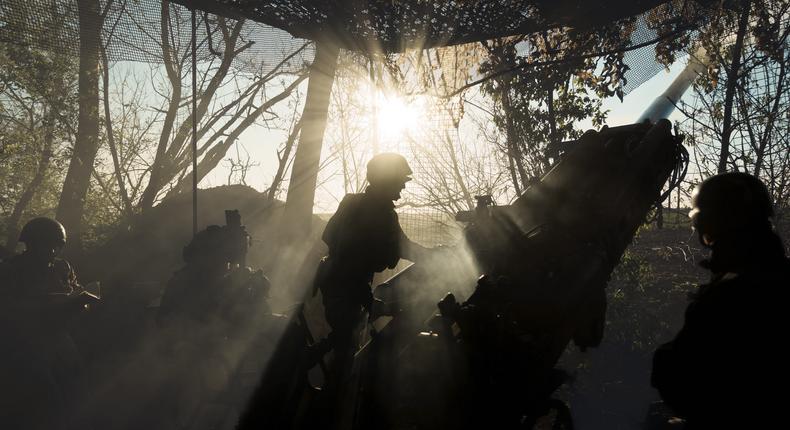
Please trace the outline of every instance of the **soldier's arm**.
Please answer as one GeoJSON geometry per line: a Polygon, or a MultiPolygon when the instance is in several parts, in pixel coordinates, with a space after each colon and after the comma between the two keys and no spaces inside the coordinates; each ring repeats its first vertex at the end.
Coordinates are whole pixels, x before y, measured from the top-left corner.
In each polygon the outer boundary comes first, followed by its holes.
{"type": "Polygon", "coordinates": [[[50,317],[59,320],[73,316],[86,309],[86,305],[96,302],[98,298],[87,292],[82,292],[78,294],[55,293],[19,298],[14,298],[3,304],[3,311],[13,318],[26,318],[44,316],[50,317]]]}
{"type": "Polygon", "coordinates": [[[400,226],[398,226],[399,232],[399,238],[401,257],[413,262],[424,262],[429,259],[433,252],[433,249],[425,247],[409,239],[400,226]]]}
{"type": "Polygon", "coordinates": [[[87,291],[79,282],[75,271],[68,261],[64,260],[59,260],[65,265],[65,277],[64,281],[69,288],[70,292],[65,295],[65,300],[58,297],[58,301],[64,301],[63,305],[59,303],[55,306],[63,307],[67,311],[81,311],[87,309],[89,305],[97,303],[100,301],[99,297],[87,291]]]}
{"type": "Polygon", "coordinates": [[[69,272],[68,270],[67,280],[68,284],[72,289],[72,293],[80,293],[86,291],[84,287],[80,284],[78,280],[75,272],[72,267],[68,264],[69,272]]]}

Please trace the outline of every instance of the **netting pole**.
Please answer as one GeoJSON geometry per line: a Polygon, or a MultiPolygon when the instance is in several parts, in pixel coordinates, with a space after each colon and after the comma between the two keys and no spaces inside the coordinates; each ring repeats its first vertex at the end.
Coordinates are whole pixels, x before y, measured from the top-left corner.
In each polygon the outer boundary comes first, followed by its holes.
{"type": "Polygon", "coordinates": [[[376,79],[375,58],[375,54],[371,54],[370,61],[370,66],[369,70],[371,90],[371,103],[373,127],[372,128],[373,134],[372,145],[373,155],[378,154],[380,150],[379,139],[379,114],[378,109],[379,99],[378,88],[376,79]]]}
{"type": "Polygon", "coordinates": [[[198,183],[197,166],[197,120],[196,116],[197,98],[197,60],[196,56],[197,50],[197,39],[196,35],[197,23],[196,11],[193,7],[191,10],[191,40],[192,44],[191,48],[192,64],[192,137],[191,141],[192,151],[192,224],[193,236],[197,234],[198,227],[197,220],[197,187],[198,183]]]}

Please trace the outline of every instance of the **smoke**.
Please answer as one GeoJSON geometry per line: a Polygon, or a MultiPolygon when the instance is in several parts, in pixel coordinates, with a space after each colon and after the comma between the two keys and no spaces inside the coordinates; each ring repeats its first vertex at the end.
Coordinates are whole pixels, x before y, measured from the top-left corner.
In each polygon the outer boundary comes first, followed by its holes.
{"type": "MultiPolygon", "coordinates": [[[[116,351],[105,351],[100,360],[91,364],[86,373],[85,388],[90,394],[90,404],[84,405],[95,418],[97,428],[110,429],[233,428],[246,401],[270,359],[287,325],[285,318],[271,315],[264,304],[259,304],[243,323],[231,322],[218,315],[207,315],[203,321],[178,317],[164,327],[148,327],[137,343],[116,351]]],[[[248,306],[244,306],[244,312],[251,310],[248,306]]]]}
{"type": "MultiPolygon", "coordinates": [[[[243,311],[250,315],[241,323],[231,324],[221,315],[208,314],[198,320],[184,320],[163,326],[156,325],[157,297],[173,271],[180,264],[182,247],[188,243],[189,225],[187,202],[176,201],[156,208],[138,223],[133,230],[122,234],[75,265],[83,283],[98,279],[103,285],[103,302],[88,313],[71,333],[83,356],[83,367],[78,376],[80,391],[88,394],[74,407],[92,420],[94,428],[115,429],[233,428],[281,341],[300,303],[305,303],[304,310],[314,338],[322,338],[329,330],[324,319],[320,293],[312,295],[312,285],[317,265],[327,249],[319,238],[325,224],[315,217],[311,235],[298,241],[284,242],[277,237],[278,216],[257,203],[259,195],[241,187],[224,187],[220,190],[201,190],[205,209],[198,217],[206,223],[222,225],[222,211],[215,208],[241,208],[242,220],[254,240],[247,256],[247,266],[264,269],[272,284],[269,300],[252,308],[246,303],[243,311]]],[[[415,331],[406,334],[412,337],[425,327],[424,321],[436,312],[436,303],[450,291],[461,301],[473,291],[478,271],[471,253],[462,240],[455,244],[434,250],[414,265],[390,287],[391,300],[404,310],[400,317],[408,318],[415,331]]],[[[183,298],[185,308],[198,298],[197,294],[183,298]]]]}
{"type": "Polygon", "coordinates": [[[448,293],[453,293],[460,302],[468,297],[474,290],[476,280],[481,274],[476,261],[468,245],[464,239],[460,239],[455,244],[438,246],[434,248],[421,261],[417,261],[405,271],[415,272],[405,275],[399,286],[404,290],[400,295],[406,302],[417,303],[430,303],[434,305],[448,293]]]}
{"type": "MultiPolygon", "coordinates": [[[[324,252],[317,237],[323,229],[323,223],[316,218],[312,236],[297,243],[277,247],[276,240],[279,204],[269,205],[261,194],[248,187],[234,186],[199,191],[200,209],[198,216],[202,228],[210,224],[224,225],[223,209],[239,209],[253,241],[246,260],[249,266],[263,269],[272,281],[270,301],[252,306],[243,303],[243,311],[250,317],[230,325],[225,316],[208,313],[198,320],[188,320],[164,326],[157,326],[158,298],[174,270],[182,265],[181,250],[190,240],[191,222],[188,198],[169,200],[136,219],[134,225],[92,252],[82,261],[73,262],[82,283],[98,280],[102,283],[103,302],[81,317],[70,333],[82,355],[82,369],[75,372],[79,392],[87,394],[71,406],[78,415],[89,416],[96,429],[233,428],[249,397],[278,347],[293,314],[293,306],[305,298],[317,261],[324,252]]],[[[52,405],[43,407],[51,419],[59,419],[57,409],[52,405]]],[[[190,307],[196,295],[183,295],[181,306],[190,307]]],[[[41,408],[31,404],[27,416],[41,408]]],[[[197,294],[202,285],[189,285],[197,294]]],[[[225,314],[238,314],[233,308],[224,310],[225,314]]]]}

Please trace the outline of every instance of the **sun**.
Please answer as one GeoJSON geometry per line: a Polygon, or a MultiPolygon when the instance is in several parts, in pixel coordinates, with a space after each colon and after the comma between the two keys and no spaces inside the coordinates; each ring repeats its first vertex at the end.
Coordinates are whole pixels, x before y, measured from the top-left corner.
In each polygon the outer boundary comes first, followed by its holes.
{"type": "Polygon", "coordinates": [[[403,139],[414,134],[421,126],[421,121],[424,121],[424,109],[423,104],[420,99],[415,98],[411,99],[407,99],[397,94],[378,92],[376,97],[375,104],[376,127],[380,141],[395,141],[403,139]]]}

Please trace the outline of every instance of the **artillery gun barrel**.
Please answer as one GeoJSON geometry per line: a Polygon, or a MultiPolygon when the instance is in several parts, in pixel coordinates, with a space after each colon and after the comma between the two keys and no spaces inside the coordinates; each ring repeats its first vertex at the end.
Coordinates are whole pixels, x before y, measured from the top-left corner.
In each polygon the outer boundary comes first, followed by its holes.
{"type": "Polygon", "coordinates": [[[478,199],[484,204],[473,211],[458,214],[458,220],[468,221],[466,238],[484,273],[509,279],[512,290],[507,298],[514,310],[514,319],[527,331],[539,333],[551,342],[543,346],[547,366],[552,365],[571,338],[582,347],[597,346],[602,338],[606,304],[604,288],[612,271],[652,206],[662,197],[662,189],[669,178],[676,180],[685,172],[686,153],[681,144],[682,137],[671,135],[671,125],[666,119],[708,61],[703,50],[698,50],[677,78],[644,112],[635,124],[587,132],[579,139],[559,145],[554,167],[536,183],[531,186],[509,206],[494,206],[489,199],[478,199]]]}
{"type": "Polygon", "coordinates": [[[654,100],[638,119],[637,123],[648,121],[654,123],[661,119],[667,119],[676,107],[678,102],[692,84],[696,77],[705,71],[707,65],[710,61],[704,49],[699,48],[694,55],[690,55],[687,65],[664,92],[664,93],[654,100]]]}

